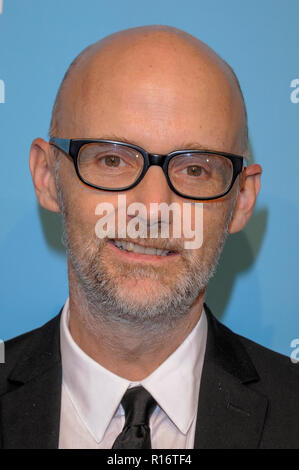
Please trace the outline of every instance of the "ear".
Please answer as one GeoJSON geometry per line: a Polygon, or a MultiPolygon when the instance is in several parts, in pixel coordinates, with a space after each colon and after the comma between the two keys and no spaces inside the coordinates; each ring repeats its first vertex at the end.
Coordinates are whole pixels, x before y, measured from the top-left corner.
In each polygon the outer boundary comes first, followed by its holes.
{"type": "Polygon", "coordinates": [[[30,152],[30,159],[29,164],[33,182],[38,200],[41,206],[50,211],[55,212],[60,212],[55,182],[54,171],[54,155],[50,144],[41,138],[37,138],[32,142],[30,152]]]}
{"type": "Polygon", "coordinates": [[[260,181],[262,170],[261,166],[257,164],[253,164],[244,169],[241,175],[240,189],[236,206],[235,211],[233,217],[229,226],[228,232],[232,234],[240,231],[244,228],[251,217],[260,188],[260,181]]]}

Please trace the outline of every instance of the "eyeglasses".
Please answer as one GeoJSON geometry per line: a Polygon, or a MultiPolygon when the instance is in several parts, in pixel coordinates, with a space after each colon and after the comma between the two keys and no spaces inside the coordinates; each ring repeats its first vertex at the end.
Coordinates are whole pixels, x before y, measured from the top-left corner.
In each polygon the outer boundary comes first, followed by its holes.
{"type": "Polygon", "coordinates": [[[156,165],[161,167],[166,177],[169,187],[177,194],[185,198],[197,200],[208,200],[220,198],[230,191],[237,177],[242,171],[244,157],[227,153],[209,150],[178,150],[165,155],[151,154],[142,148],[135,145],[110,140],[78,139],[65,139],[52,137],[49,143],[61,150],[73,160],[76,172],[81,181],[92,188],[109,191],[124,191],[135,187],[143,178],[151,165],[156,165]]]}

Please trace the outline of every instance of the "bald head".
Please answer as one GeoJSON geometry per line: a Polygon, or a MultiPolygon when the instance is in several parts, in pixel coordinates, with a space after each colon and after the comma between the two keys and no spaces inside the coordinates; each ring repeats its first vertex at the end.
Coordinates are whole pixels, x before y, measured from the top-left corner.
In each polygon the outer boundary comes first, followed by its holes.
{"type": "MultiPolygon", "coordinates": [[[[146,26],[126,30],[113,34],[89,46],[73,61],[65,75],[58,92],[53,110],[50,129],[50,136],[70,138],[96,138],[121,137],[134,143],[142,145],[154,131],[158,137],[167,140],[175,131],[174,126],[188,134],[188,121],[198,122],[198,141],[203,147],[246,154],[248,141],[246,109],[238,80],[230,66],[210,48],[200,40],[189,34],[176,28],[165,26],[146,26]],[[129,134],[132,122],[139,123],[143,135],[134,139],[126,136],[126,130],[129,134]]],[[[159,148],[147,150],[163,152],[159,148]]]]}

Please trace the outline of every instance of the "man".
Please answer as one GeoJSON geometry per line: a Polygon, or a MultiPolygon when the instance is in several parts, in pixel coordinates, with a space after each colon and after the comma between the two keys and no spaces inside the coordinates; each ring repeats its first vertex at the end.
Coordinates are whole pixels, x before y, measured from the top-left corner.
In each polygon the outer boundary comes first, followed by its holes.
{"type": "MultiPolygon", "coordinates": [[[[214,271],[227,235],[242,230],[251,216],[260,187],[261,166],[254,164],[246,167],[247,143],[247,115],[241,91],[233,71],[214,51],[193,36],[171,27],[147,26],[116,33],[90,46],[73,62],[60,87],[53,111],[49,143],[40,138],[33,140],[30,155],[30,167],[39,204],[48,210],[62,213],[68,260],[69,298],[59,315],[42,327],[6,343],[6,363],[1,375],[1,440],[3,448],[159,448],[180,449],[203,448],[299,448],[298,372],[288,359],[236,335],[218,322],[204,303],[206,286],[214,271]],[[122,233],[120,194],[128,205],[137,203],[146,209],[138,218],[135,230],[145,229],[145,236],[122,233]],[[184,231],[179,238],[174,231],[181,227],[185,206],[189,211],[189,223],[203,233],[200,246],[189,249],[184,231]],[[177,208],[181,218],[152,215],[157,203],[177,208]],[[97,224],[106,207],[108,228],[97,224]],[[113,235],[111,231],[111,213],[118,228],[113,235]],[[169,227],[169,237],[162,237],[162,227],[169,227]],[[202,225],[198,224],[202,207],[202,225]]],[[[125,229],[133,222],[136,211],[125,213],[125,229]]]]}

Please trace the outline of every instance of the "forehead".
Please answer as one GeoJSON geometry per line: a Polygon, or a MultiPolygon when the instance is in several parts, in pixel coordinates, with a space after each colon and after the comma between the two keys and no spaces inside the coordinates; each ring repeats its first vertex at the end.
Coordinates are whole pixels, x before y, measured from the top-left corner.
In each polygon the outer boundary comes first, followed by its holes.
{"type": "Polygon", "coordinates": [[[163,152],[178,147],[180,140],[202,142],[202,146],[231,151],[238,139],[242,122],[242,108],[239,94],[231,75],[221,62],[208,54],[200,54],[193,47],[187,50],[181,45],[173,47],[163,43],[159,44],[134,45],[115,51],[108,47],[90,59],[83,62],[70,79],[65,89],[62,112],[65,137],[87,137],[96,138],[122,135],[128,140],[148,148],[152,151],[163,152]]]}

